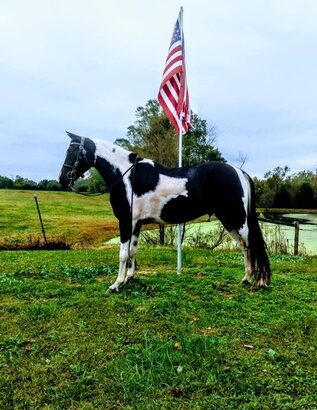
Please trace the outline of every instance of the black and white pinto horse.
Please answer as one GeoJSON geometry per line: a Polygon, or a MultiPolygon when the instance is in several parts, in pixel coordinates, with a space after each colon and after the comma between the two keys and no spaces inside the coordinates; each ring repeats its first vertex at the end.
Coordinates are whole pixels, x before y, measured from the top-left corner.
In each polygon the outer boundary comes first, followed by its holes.
{"type": "Polygon", "coordinates": [[[109,290],[117,291],[135,274],[135,256],[137,252],[139,234],[142,224],[154,222],[177,224],[187,222],[204,215],[215,215],[241,247],[244,253],[245,274],[242,282],[252,283],[255,278],[259,287],[268,287],[270,280],[270,266],[265,244],[256,215],[254,186],[250,176],[240,169],[220,162],[208,162],[200,165],[178,168],[167,168],[151,160],[141,158],[119,146],[93,138],[85,138],[69,133],[71,140],[60,175],[61,186],[72,188],[75,181],[93,166],[98,170],[110,190],[110,201],[115,215],[119,221],[120,241],[119,273],[115,282],[110,286],[109,290]]]}

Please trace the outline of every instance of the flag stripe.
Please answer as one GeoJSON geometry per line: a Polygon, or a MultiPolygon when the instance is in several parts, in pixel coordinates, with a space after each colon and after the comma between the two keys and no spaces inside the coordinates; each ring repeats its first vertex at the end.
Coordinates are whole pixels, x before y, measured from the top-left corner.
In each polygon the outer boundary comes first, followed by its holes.
{"type": "Polygon", "coordinates": [[[164,111],[178,134],[181,126],[182,133],[186,133],[191,125],[191,116],[189,104],[189,97],[186,80],[185,55],[184,43],[180,17],[179,17],[175,25],[173,34],[165,65],[158,95],[158,100],[164,111]]]}
{"type": "Polygon", "coordinates": [[[171,60],[172,59],[178,56],[182,56],[182,49],[181,45],[179,45],[171,52],[169,52],[168,57],[167,57],[165,65],[167,66],[171,60]]]}
{"type": "Polygon", "coordinates": [[[175,129],[179,129],[179,117],[174,106],[171,101],[167,96],[163,88],[160,91],[158,98],[161,105],[170,121],[174,127],[175,129]]]}

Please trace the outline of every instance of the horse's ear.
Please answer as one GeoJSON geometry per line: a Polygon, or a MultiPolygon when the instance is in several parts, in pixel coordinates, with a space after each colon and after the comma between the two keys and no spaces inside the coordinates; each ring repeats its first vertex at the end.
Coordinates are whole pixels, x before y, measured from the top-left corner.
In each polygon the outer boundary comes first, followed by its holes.
{"type": "Polygon", "coordinates": [[[76,141],[80,141],[81,137],[77,135],[67,131],[65,131],[68,136],[73,140],[76,141]]]}
{"type": "Polygon", "coordinates": [[[68,136],[72,139],[74,135],[75,134],[70,133],[72,132],[65,131],[68,136]]]}

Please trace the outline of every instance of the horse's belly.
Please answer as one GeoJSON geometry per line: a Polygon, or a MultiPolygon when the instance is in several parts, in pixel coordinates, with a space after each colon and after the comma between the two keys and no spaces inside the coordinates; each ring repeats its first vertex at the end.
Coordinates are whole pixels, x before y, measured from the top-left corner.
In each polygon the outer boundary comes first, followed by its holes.
{"type": "Polygon", "coordinates": [[[194,201],[190,198],[186,196],[180,195],[175,198],[171,199],[165,203],[161,210],[160,217],[161,220],[167,223],[182,223],[190,221],[210,212],[208,212],[204,209],[204,205],[200,203],[194,201]]]}

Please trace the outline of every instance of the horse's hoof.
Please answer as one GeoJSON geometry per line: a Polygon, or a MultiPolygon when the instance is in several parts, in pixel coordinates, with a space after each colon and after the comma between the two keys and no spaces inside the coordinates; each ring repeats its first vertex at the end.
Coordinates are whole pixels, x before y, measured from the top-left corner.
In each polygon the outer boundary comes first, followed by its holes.
{"type": "Polygon", "coordinates": [[[241,279],[243,280],[239,283],[243,286],[248,286],[252,285],[252,280],[245,278],[247,279],[241,279]]]}
{"type": "Polygon", "coordinates": [[[134,275],[130,275],[132,276],[127,276],[124,281],[123,285],[124,285],[131,281],[134,275]]]}
{"type": "Polygon", "coordinates": [[[268,284],[263,282],[262,280],[261,282],[257,283],[258,288],[263,289],[268,289],[269,287],[269,285],[268,284]]]}
{"type": "Polygon", "coordinates": [[[119,292],[119,287],[116,285],[112,285],[108,288],[107,293],[119,292]]]}

